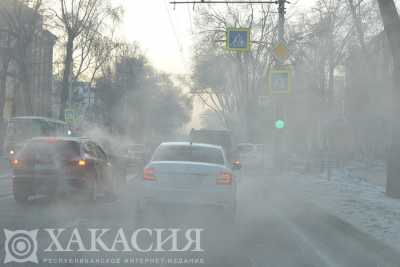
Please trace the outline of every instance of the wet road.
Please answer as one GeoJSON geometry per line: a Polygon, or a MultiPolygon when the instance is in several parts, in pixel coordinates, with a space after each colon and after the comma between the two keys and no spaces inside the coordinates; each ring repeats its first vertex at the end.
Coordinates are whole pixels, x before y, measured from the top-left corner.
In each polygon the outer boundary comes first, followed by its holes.
{"type": "MultiPolygon", "coordinates": [[[[154,263],[149,260],[162,259],[201,260],[201,266],[289,266],[305,266],[309,267],[332,266],[392,267],[400,265],[400,257],[398,253],[376,241],[335,217],[324,212],[303,200],[301,193],[287,185],[283,185],[277,177],[268,173],[258,176],[242,175],[238,183],[238,207],[236,223],[232,224],[219,217],[217,211],[193,209],[183,211],[172,208],[153,210],[145,221],[137,219],[135,211],[135,179],[120,190],[120,198],[112,203],[102,200],[95,204],[86,203],[78,198],[60,199],[56,201],[50,201],[44,198],[35,199],[31,204],[25,206],[17,205],[11,196],[0,196],[0,228],[12,230],[27,230],[51,228],[65,228],[66,236],[60,235],[60,242],[64,248],[71,238],[72,228],[81,230],[83,242],[88,242],[87,229],[104,228],[116,233],[121,228],[128,232],[144,227],[152,229],[157,228],[167,229],[172,228],[186,229],[197,228],[204,229],[201,238],[203,252],[154,252],[150,253],[126,252],[49,252],[42,251],[49,245],[49,238],[42,233],[38,235],[38,257],[41,266],[79,266],[68,262],[50,263],[45,261],[89,258],[94,259],[119,259],[120,265],[141,265],[140,260],[147,260],[145,266],[164,266],[169,264],[154,263]]],[[[2,264],[5,256],[5,236],[3,231],[0,235],[0,256],[2,264]]],[[[1,178],[2,190],[9,190],[7,178],[1,178]]],[[[104,243],[111,244],[116,234],[104,237],[104,243]]],[[[113,264],[97,262],[95,266],[113,266],[113,264]]],[[[139,241],[148,245],[146,237],[142,236],[139,241]]],[[[26,263],[18,266],[38,266],[26,263]]],[[[184,241],[185,237],[179,237],[177,242],[184,241]]],[[[197,266],[189,263],[178,266],[197,266]]],[[[84,263],[80,266],[92,266],[84,263]]],[[[8,264],[4,266],[15,266],[8,264]]]]}

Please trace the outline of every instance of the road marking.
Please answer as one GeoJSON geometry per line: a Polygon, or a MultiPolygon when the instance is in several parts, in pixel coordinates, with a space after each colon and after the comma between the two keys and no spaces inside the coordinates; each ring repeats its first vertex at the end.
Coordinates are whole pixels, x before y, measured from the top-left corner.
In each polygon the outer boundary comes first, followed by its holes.
{"type": "Polygon", "coordinates": [[[307,246],[319,257],[319,259],[325,263],[325,266],[334,267],[339,267],[339,265],[335,263],[334,262],[331,258],[322,251],[319,247],[314,245],[314,244],[310,239],[310,238],[305,235],[297,225],[289,220],[284,218],[282,214],[277,211],[276,210],[276,214],[279,218],[283,224],[284,224],[307,246]]]}

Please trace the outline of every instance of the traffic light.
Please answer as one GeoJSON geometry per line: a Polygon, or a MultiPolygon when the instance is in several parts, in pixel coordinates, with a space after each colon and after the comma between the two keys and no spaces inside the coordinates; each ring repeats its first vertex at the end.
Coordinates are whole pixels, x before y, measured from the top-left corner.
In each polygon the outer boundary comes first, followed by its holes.
{"type": "Polygon", "coordinates": [[[277,119],[275,122],[275,128],[277,129],[281,129],[285,128],[285,121],[281,119],[277,119]]]}

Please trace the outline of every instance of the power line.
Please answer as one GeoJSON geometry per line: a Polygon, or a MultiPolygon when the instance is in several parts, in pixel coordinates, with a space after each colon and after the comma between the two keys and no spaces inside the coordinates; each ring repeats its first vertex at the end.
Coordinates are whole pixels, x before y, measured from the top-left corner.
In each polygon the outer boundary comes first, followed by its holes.
{"type": "Polygon", "coordinates": [[[200,1],[171,1],[170,4],[212,4],[278,4],[278,0],[274,1],[218,1],[206,0],[208,1],[202,0],[198,0],[200,1]]]}
{"type": "Polygon", "coordinates": [[[193,25],[191,12],[189,6],[187,6],[187,10],[190,22],[190,27],[191,33],[193,36],[194,31],[193,30],[193,25]]]}
{"type": "Polygon", "coordinates": [[[179,52],[181,57],[182,63],[184,64],[185,68],[187,67],[183,52],[183,47],[178,35],[178,33],[177,31],[174,23],[172,17],[168,8],[167,0],[164,0],[164,3],[165,9],[168,15],[170,25],[176,40],[178,47],[179,52]]]}

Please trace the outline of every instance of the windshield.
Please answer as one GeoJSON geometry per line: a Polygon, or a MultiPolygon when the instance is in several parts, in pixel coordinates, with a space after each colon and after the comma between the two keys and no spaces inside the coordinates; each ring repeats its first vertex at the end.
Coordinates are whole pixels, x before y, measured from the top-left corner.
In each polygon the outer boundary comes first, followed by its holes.
{"type": "Polygon", "coordinates": [[[222,152],[220,149],[212,148],[208,147],[190,146],[171,146],[165,145],[167,146],[160,146],[156,151],[152,159],[154,161],[188,161],[206,163],[217,164],[224,165],[224,160],[222,152]]]}
{"type": "Polygon", "coordinates": [[[271,267],[400,267],[400,0],[0,0],[0,187],[0,265],[102,267],[114,266],[271,267]]]}

